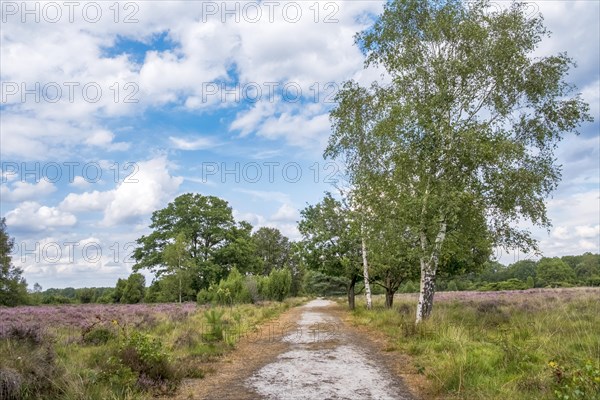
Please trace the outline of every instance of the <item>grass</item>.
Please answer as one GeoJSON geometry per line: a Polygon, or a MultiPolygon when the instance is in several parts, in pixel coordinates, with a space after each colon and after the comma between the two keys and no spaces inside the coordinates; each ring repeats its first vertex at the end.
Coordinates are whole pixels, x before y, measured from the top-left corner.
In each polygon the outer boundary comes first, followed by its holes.
{"type": "Polygon", "coordinates": [[[239,339],[252,333],[255,327],[277,316],[291,307],[302,303],[304,299],[289,299],[283,302],[266,302],[259,305],[240,305],[209,309],[191,304],[180,305],[97,306],[19,307],[11,309],[0,308],[1,327],[0,332],[0,399],[150,399],[157,395],[173,393],[181,380],[202,378],[207,372],[212,370],[211,363],[234,348],[239,339]]]}
{"type": "Polygon", "coordinates": [[[600,400],[600,289],[578,288],[574,289],[539,289],[535,290],[486,293],[472,292],[451,292],[437,294],[432,317],[418,327],[414,325],[417,296],[413,295],[398,295],[393,309],[383,309],[383,298],[375,298],[373,311],[366,310],[363,302],[350,314],[352,322],[383,333],[388,341],[388,349],[400,351],[412,356],[412,372],[426,375],[425,398],[462,399],[577,399],[600,400]]]}

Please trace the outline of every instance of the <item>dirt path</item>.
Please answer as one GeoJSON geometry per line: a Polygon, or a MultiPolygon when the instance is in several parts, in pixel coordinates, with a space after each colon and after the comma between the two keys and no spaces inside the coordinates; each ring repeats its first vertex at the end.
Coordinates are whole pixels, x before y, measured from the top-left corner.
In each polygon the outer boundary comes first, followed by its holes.
{"type": "Polygon", "coordinates": [[[400,378],[392,372],[389,357],[382,355],[376,346],[341,320],[336,303],[325,300],[313,300],[305,305],[288,311],[275,321],[262,329],[258,334],[243,339],[238,345],[237,349],[214,365],[215,372],[204,379],[186,382],[177,398],[186,399],[280,399],[284,400],[309,399],[414,399],[400,378]]]}

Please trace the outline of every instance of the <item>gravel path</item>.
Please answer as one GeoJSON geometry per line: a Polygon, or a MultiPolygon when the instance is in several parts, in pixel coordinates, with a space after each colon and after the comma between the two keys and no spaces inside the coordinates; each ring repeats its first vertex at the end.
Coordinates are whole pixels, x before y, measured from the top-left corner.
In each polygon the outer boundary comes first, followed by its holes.
{"type": "Polygon", "coordinates": [[[382,352],[380,347],[370,338],[350,327],[339,318],[345,313],[333,302],[319,299],[288,311],[263,329],[265,334],[240,342],[235,351],[213,365],[214,371],[203,379],[187,382],[177,397],[181,399],[248,400],[252,399],[283,400],[310,399],[321,400],[362,399],[377,399],[414,400],[398,373],[392,373],[399,355],[382,352]]]}
{"type": "Polygon", "coordinates": [[[405,389],[401,387],[393,376],[362,348],[356,344],[356,340],[344,329],[341,320],[327,312],[327,306],[334,305],[329,300],[314,300],[305,305],[296,329],[284,336],[282,340],[291,344],[290,349],[280,355],[272,362],[264,366],[244,382],[265,399],[381,399],[411,399],[405,389]]]}

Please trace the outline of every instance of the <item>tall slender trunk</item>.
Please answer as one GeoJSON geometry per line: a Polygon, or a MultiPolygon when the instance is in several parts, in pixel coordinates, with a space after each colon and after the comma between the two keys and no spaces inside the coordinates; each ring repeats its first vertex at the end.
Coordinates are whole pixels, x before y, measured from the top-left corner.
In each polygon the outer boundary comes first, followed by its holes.
{"type": "Polygon", "coordinates": [[[367,252],[365,240],[363,235],[362,240],[362,250],[363,268],[363,272],[365,288],[365,292],[367,307],[368,310],[372,309],[372,299],[370,287],[368,267],[367,256],[367,252]]]}
{"type": "Polygon", "coordinates": [[[354,310],[355,308],[355,291],[356,277],[352,277],[347,289],[348,305],[350,310],[354,310]]]}
{"type": "Polygon", "coordinates": [[[181,305],[182,301],[182,284],[181,275],[180,273],[179,280],[179,302],[181,305]]]}
{"type": "MultiPolygon", "coordinates": [[[[437,236],[430,256],[422,255],[420,258],[421,273],[419,301],[417,306],[416,323],[418,324],[431,315],[435,291],[435,278],[439,261],[439,256],[444,239],[445,240],[447,224],[443,219],[437,236]]],[[[422,248],[425,248],[425,233],[421,233],[422,248]]]]}

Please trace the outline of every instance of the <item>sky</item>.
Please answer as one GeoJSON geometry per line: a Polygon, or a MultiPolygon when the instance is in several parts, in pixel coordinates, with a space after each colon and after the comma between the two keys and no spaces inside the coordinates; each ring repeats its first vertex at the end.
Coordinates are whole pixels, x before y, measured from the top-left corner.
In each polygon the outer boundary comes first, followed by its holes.
{"type": "MultiPolygon", "coordinates": [[[[370,26],[383,8],[383,1],[270,1],[256,2],[218,1],[40,2],[0,1],[0,156],[1,162],[0,215],[6,218],[9,234],[16,239],[12,262],[23,269],[28,285],[39,283],[44,288],[57,287],[114,286],[117,279],[130,275],[135,240],[149,231],[150,215],[181,194],[191,192],[221,197],[229,202],[236,219],[249,221],[254,227],[273,226],[292,239],[300,239],[296,227],[300,209],[319,201],[341,171],[339,165],[322,157],[331,130],[328,113],[341,83],[351,78],[365,85],[381,77],[381,71],[363,68],[363,57],[354,43],[354,34],[370,26]]],[[[544,1],[528,3],[530,13],[541,12],[552,35],[545,39],[535,55],[543,56],[565,51],[578,63],[568,77],[589,104],[595,121],[581,126],[580,135],[567,136],[557,149],[557,162],[563,166],[563,181],[547,203],[553,226],[551,231],[532,229],[545,257],[600,251],[600,98],[600,3],[595,1],[544,1]]],[[[532,256],[498,249],[497,258],[506,264],[532,256]]],[[[509,2],[496,2],[494,7],[506,7],[509,2]]]]}

